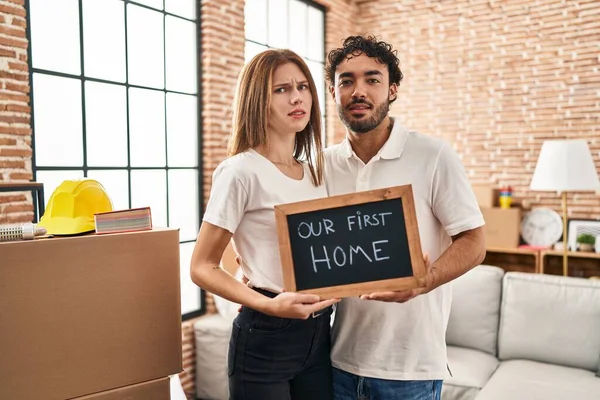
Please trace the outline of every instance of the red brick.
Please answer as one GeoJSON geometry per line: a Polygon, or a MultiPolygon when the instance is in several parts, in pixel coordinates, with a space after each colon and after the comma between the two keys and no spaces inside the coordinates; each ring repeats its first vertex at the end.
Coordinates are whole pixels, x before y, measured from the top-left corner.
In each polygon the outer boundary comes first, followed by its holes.
{"type": "Polygon", "coordinates": [[[9,224],[14,224],[27,223],[32,221],[33,217],[33,213],[27,213],[25,214],[18,214],[14,215],[8,214],[1,216],[0,217],[0,223],[9,224]]]}
{"type": "Polygon", "coordinates": [[[19,5],[24,6],[25,2],[25,0],[4,0],[10,3],[18,4],[19,5]]]}
{"type": "Polygon", "coordinates": [[[17,56],[17,55],[16,51],[3,48],[0,48],[0,57],[16,58],[17,56]]]}
{"type": "Polygon", "coordinates": [[[4,138],[0,137],[0,146],[13,146],[17,144],[17,141],[14,139],[8,138],[4,138]]]}
{"type": "Polygon", "coordinates": [[[29,124],[30,120],[30,116],[28,115],[22,116],[24,115],[2,115],[1,120],[2,122],[9,123],[16,123],[29,124]]]}
{"type": "Polygon", "coordinates": [[[28,72],[28,66],[26,63],[18,62],[8,62],[9,69],[11,70],[15,70],[19,71],[28,72]]]}
{"type": "MultiPolygon", "coordinates": [[[[6,82],[5,83],[5,89],[8,90],[20,92],[25,93],[29,93],[30,91],[30,86],[28,82],[26,83],[6,82]]],[[[0,93],[0,98],[2,98],[3,93],[0,93]]]]}
{"type": "Polygon", "coordinates": [[[0,34],[4,34],[8,36],[16,37],[17,38],[22,39],[26,38],[26,31],[23,29],[19,27],[15,28],[7,25],[0,25],[0,34]]]}
{"type": "Polygon", "coordinates": [[[13,17],[12,21],[12,25],[15,26],[20,26],[18,27],[26,28],[27,26],[26,20],[24,18],[14,17],[13,17]]]}
{"type": "MultiPolygon", "coordinates": [[[[24,7],[20,7],[16,6],[0,4],[0,13],[4,13],[4,14],[21,16],[22,17],[26,17],[26,13],[24,7]]],[[[9,2],[15,3],[21,0],[6,0],[9,2]]]]}
{"type": "MultiPolygon", "coordinates": [[[[10,134],[22,136],[27,136],[32,134],[32,130],[29,128],[21,128],[9,126],[4,126],[0,125],[0,133],[3,134],[10,134]]],[[[0,117],[0,122],[4,121],[2,116],[0,116],[0,117]]]]}
{"type": "Polygon", "coordinates": [[[6,79],[10,79],[23,81],[27,81],[30,79],[29,78],[28,74],[20,74],[3,71],[0,71],[0,79],[4,78],[6,79]]]}
{"type": "Polygon", "coordinates": [[[4,160],[0,159],[0,171],[4,169],[4,170],[11,169],[24,169],[25,167],[25,162],[21,160],[18,161],[14,160],[4,160]]]}
{"type": "Polygon", "coordinates": [[[1,149],[0,150],[0,156],[11,157],[29,157],[33,154],[32,153],[31,149],[23,149],[7,148],[3,148],[1,149]]]}
{"type": "Polygon", "coordinates": [[[29,106],[25,105],[7,104],[6,106],[6,110],[8,111],[12,111],[26,113],[30,114],[31,113],[31,109],[29,106]]]}
{"type": "Polygon", "coordinates": [[[18,203],[22,202],[27,201],[27,198],[25,194],[21,194],[21,195],[17,194],[3,195],[0,192],[0,204],[13,203],[18,203]]]}
{"type": "Polygon", "coordinates": [[[10,204],[12,205],[7,205],[3,207],[3,213],[15,213],[28,212],[32,212],[33,208],[32,204],[27,205],[25,204],[18,205],[14,204],[10,204]]]}

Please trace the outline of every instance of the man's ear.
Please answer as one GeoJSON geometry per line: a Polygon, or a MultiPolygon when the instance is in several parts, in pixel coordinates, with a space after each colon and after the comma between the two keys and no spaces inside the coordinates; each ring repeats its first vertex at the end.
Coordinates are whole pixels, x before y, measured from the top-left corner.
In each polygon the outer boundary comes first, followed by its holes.
{"type": "Polygon", "coordinates": [[[397,98],[397,91],[398,89],[397,84],[394,83],[390,85],[388,100],[389,98],[389,101],[395,101],[397,98]]]}
{"type": "Polygon", "coordinates": [[[329,88],[330,95],[331,95],[334,101],[336,100],[335,95],[335,87],[332,85],[330,85],[329,88]]]}

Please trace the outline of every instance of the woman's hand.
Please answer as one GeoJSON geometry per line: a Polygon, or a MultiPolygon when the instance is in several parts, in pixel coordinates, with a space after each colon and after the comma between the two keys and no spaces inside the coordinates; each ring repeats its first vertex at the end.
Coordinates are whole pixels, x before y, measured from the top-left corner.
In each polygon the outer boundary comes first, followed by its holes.
{"type": "Polygon", "coordinates": [[[309,318],[312,314],[332,305],[340,301],[339,299],[320,300],[319,296],[315,295],[298,293],[284,292],[273,298],[268,297],[260,311],[266,314],[283,318],[305,319],[309,318]]]}

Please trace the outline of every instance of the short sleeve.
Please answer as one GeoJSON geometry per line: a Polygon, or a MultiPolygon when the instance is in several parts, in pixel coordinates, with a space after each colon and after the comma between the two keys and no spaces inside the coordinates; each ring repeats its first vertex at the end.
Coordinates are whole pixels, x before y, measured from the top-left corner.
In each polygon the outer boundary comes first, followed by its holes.
{"type": "Polygon", "coordinates": [[[446,142],[441,148],[438,156],[432,179],[432,199],[433,211],[449,236],[453,236],[465,231],[477,228],[484,225],[484,221],[471,186],[462,164],[457,154],[446,142]]]}
{"type": "Polygon", "coordinates": [[[229,165],[221,163],[215,170],[213,174],[211,192],[203,220],[227,230],[233,234],[239,225],[244,215],[248,201],[248,195],[246,190],[238,176],[236,176],[234,168],[229,165]]]}

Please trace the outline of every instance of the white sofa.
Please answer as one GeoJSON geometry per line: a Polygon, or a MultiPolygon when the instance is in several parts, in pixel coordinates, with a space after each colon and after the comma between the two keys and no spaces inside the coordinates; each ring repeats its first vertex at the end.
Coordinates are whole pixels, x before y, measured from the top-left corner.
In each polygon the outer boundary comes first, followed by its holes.
{"type": "Polygon", "coordinates": [[[600,379],[597,375],[600,367],[600,281],[566,277],[513,272],[505,273],[500,267],[480,266],[453,282],[453,303],[446,337],[448,346],[448,362],[452,377],[444,382],[442,400],[600,400],[600,379]]]}
{"type": "MultiPolygon", "coordinates": [[[[506,274],[498,267],[480,266],[453,282],[453,302],[447,333],[449,367],[453,376],[444,382],[441,400],[600,400],[600,377],[596,377],[600,356],[600,281],[510,272],[506,274]]],[[[226,400],[228,396],[228,381],[226,363],[231,325],[237,306],[217,303],[222,315],[217,314],[204,317],[194,324],[196,349],[196,385],[198,398],[204,400],[226,400]]]]}

